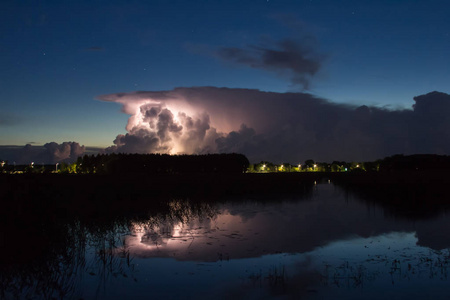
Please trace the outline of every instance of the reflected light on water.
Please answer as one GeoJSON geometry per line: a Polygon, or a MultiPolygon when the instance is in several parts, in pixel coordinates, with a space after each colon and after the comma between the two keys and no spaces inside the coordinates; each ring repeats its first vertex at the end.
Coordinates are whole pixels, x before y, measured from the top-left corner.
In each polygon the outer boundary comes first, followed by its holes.
{"type": "Polygon", "coordinates": [[[123,247],[117,249],[118,253],[125,250],[137,257],[174,257],[181,260],[192,259],[196,260],[215,261],[221,257],[217,254],[223,252],[233,244],[233,240],[239,241],[243,240],[239,230],[244,221],[240,215],[233,215],[227,210],[222,210],[214,219],[194,217],[188,219],[184,221],[169,221],[165,220],[159,222],[154,219],[150,219],[146,222],[132,222],[130,228],[130,234],[123,237],[123,247]]]}
{"type": "Polygon", "coordinates": [[[444,213],[434,214],[432,218],[416,219],[405,218],[402,214],[393,215],[392,207],[384,206],[353,196],[331,184],[317,182],[311,198],[300,200],[255,201],[201,202],[178,200],[167,202],[146,214],[104,222],[83,223],[83,220],[55,224],[49,221],[44,228],[56,238],[41,245],[45,252],[57,254],[37,260],[37,267],[27,263],[19,273],[0,271],[0,285],[12,295],[17,291],[10,287],[29,286],[18,290],[24,294],[49,295],[57,297],[63,292],[76,298],[93,299],[155,298],[226,299],[337,299],[367,299],[394,298],[423,299],[432,295],[434,299],[446,299],[450,293],[448,273],[450,266],[449,240],[450,236],[450,220],[444,213]],[[45,286],[48,290],[36,291],[36,286],[45,286]],[[47,279],[58,273],[53,281],[47,279]]]}

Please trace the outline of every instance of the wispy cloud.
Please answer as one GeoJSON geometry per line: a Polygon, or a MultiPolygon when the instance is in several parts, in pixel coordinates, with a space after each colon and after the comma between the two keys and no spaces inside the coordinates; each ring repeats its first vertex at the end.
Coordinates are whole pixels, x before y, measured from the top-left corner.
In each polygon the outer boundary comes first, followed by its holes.
{"type": "Polygon", "coordinates": [[[20,120],[18,117],[13,114],[9,114],[2,112],[0,112],[0,127],[7,126],[12,126],[18,124],[20,120]]]}
{"type": "Polygon", "coordinates": [[[250,45],[244,48],[232,47],[222,47],[216,52],[220,58],[253,68],[274,72],[281,76],[289,78],[294,85],[299,85],[306,89],[309,88],[311,78],[320,70],[325,57],[324,55],[320,54],[316,48],[315,43],[311,42],[311,38],[306,38],[301,40],[289,39],[268,43],[261,45],[250,45]]]}
{"type": "Polygon", "coordinates": [[[93,46],[88,48],[87,48],[84,50],[89,51],[95,52],[98,51],[104,51],[104,48],[103,47],[93,46]]]}

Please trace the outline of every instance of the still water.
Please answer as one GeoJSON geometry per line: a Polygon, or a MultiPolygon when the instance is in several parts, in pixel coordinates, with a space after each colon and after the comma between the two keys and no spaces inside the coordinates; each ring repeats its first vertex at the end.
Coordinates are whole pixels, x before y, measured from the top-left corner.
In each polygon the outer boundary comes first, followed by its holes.
{"type": "MultiPolygon", "coordinates": [[[[44,259],[39,256],[41,266],[24,268],[29,262],[16,262],[6,268],[1,277],[2,297],[8,298],[126,299],[378,299],[382,298],[409,299],[448,299],[450,295],[449,263],[450,259],[450,218],[442,211],[426,218],[410,217],[396,214],[374,202],[367,202],[330,183],[316,184],[309,196],[300,199],[296,197],[265,201],[252,200],[191,203],[185,199],[172,199],[164,211],[123,218],[107,226],[84,225],[79,220],[65,225],[63,241],[58,238],[57,249],[45,249],[53,253],[44,259]]],[[[29,242],[29,251],[33,251],[34,244],[29,242]]]]}

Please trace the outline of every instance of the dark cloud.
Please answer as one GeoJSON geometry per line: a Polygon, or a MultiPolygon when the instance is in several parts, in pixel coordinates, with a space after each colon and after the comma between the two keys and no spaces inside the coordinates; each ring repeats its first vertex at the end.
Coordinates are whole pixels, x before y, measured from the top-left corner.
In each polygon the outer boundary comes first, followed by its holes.
{"type": "Polygon", "coordinates": [[[216,139],[217,147],[218,152],[227,153],[240,152],[245,151],[243,152],[248,152],[256,149],[252,149],[261,142],[257,140],[256,132],[253,128],[249,128],[243,123],[238,131],[232,131],[225,136],[216,139]]]}
{"type": "Polygon", "coordinates": [[[124,135],[120,133],[113,142],[116,145],[106,148],[105,151],[107,153],[117,152],[124,153],[137,153],[141,154],[150,153],[155,153],[166,152],[164,148],[160,147],[159,139],[156,134],[147,131],[143,129],[135,130],[131,132],[124,135]]]}
{"type": "Polygon", "coordinates": [[[11,163],[22,164],[27,164],[34,162],[37,164],[51,164],[59,162],[74,162],[77,158],[85,153],[85,147],[76,142],[64,142],[60,144],[55,142],[45,143],[45,146],[33,146],[30,144],[23,146],[0,146],[0,158],[7,160],[11,163]]]}
{"type": "Polygon", "coordinates": [[[310,80],[320,69],[324,59],[324,55],[320,54],[317,49],[317,43],[313,37],[308,37],[300,40],[286,39],[280,41],[267,43],[262,46],[257,46],[251,45],[245,48],[227,47],[223,47],[217,51],[217,55],[223,59],[254,68],[275,72],[279,75],[290,78],[293,84],[302,86],[303,88],[308,89],[310,80]]]}
{"type": "Polygon", "coordinates": [[[105,49],[102,47],[95,46],[87,48],[86,47],[86,51],[91,51],[93,52],[102,51],[105,49]]]}
{"type": "Polygon", "coordinates": [[[192,88],[179,88],[169,91],[156,91],[113,94],[97,97],[102,100],[122,103],[126,112],[131,114],[127,128],[129,132],[125,135],[119,135],[115,142],[115,150],[122,150],[126,152],[149,153],[154,152],[181,153],[239,152],[248,156],[251,161],[270,160],[276,162],[301,162],[310,158],[321,161],[344,160],[357,161],[372,160],[399,153],[409,154],[424,153],[450,154],[450,119],[445,116],[450,113],[450,95],[434,92],[413,98],[416,103],[411,110],[391,110],[375,107],[337,104],[307,93],[277,93],[246,89],[238,89],[207,87],[194,87],[192,88]]]}
{"type": "Polygon", "coordinates": [[[75,161],[78,157],[84,154],[85,150],[85,146],[81,146],[78,142],[64,142],[60,144],[55,142],[45,143],[44,147],[46,150],[46,154],[48,158],[47,162],[54,163],[63,161],[70,162],[75,161]]]}
{"type": "Polygon", "coordinates": [[[414,97],[415,104],[413,105],[414,111],[414,120],[410,126],[412,143],[420,153],[426,153],[449,154],[450,142],[450,120],[449,116],[450,110],[450,96],[447,94],[435,91],[421,96],[414,97]]]}

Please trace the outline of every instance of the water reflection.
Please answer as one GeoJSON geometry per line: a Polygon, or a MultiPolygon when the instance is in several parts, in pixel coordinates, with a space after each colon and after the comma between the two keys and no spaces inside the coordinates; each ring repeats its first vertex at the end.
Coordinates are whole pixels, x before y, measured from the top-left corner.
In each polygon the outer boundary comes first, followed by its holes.
{"type": "Polygon", "coordinates": [[[213,219],[214,221],[220,213],[216,206],[209,203],[197,203],[193,206],[189,200],[173,200],[168,202],[168,210],[164,213],[159,213],[152,215],[145,219],[136,220],[131,222],[129,227],[130,233],[122,238],[123,248],[116,250],[130,252],[134,256],[142,257],[159,256],[164,257],[171,256],[175,256],[185,248],[189,248],[196,239],[201,239],[206,233],[216,231],[216,228],[211,228],[213,219]]]}
{"type": "Polygon", "coordinates": [[[182,198],[169,201],[155,201],[138,209],[99,213],[72,214],[63,206],[46,204],[30,208],[22,203],[20,207],[11,205],[8,214],[3,214],[1,232],[3,247],[0,260],[0,289],[2,298],[98,298],[102,299],[141,298],[155,297],[182,298],[270,298],[274,297],[297,298],[378,298],[384,295],[403,298],[409,290],[413,299],[421,296],[433,286],[433,297],[438,298],[449,293],[448,282],[450,222],[443,209],[431,218],[414,218],[394,214],[391,206],[327,183],[314,185],[314,192],[302,200],[280,199],[276,201],[242,200],[208,202],[182,198]]]}
{"type": "MultiPolygon", "coordinates": [[[[418,244],[436,249],[447,248],[448,239],[443,239],[449,227],[444,213],[432,220],[425,221],[393,218],[386,208],[371,202],[365,202],[332,185],[320,185],[311,199],[298,202],[289,201],[269,203],[255,202],[215,204],[214,207],[203,208],[205,214],[194,216],[185,210],[183,217],[179,211],[173,210],[165,217],[157,216],[147,220],[133,223],[131,229],[132,235],[124,237],[124,242],[131,253],[138,257],[174,257],[178,260],[214,261],[224,256],[235,259],[253,257],[282,252],[290,253],[307,252],[334,241],[356,237],[367,237],[394,232],[417,232],[418,244]]],[[[173,202],[179,207],[182,202],[173,202]]]]}

